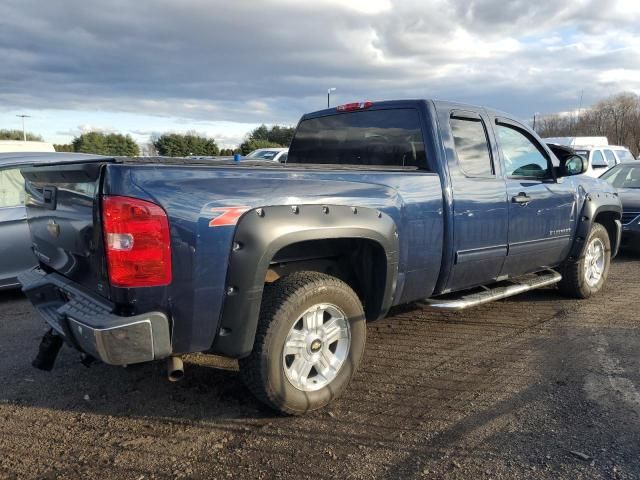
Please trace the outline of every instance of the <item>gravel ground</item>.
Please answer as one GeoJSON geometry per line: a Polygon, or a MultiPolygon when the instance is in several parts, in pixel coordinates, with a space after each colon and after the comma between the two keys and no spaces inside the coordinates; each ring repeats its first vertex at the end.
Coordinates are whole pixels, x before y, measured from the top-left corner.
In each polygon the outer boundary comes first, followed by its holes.
{"type": "Polygon", "coordinates": [[[87,369],[80,363],[78,354],[65,347],[52,373],[40,372],[29,366],[45,328],[28,302],[18,292],[0,295],[0,477],[57,479],[240,478],[386,479],[409,478],[541,478],[545,479],[640,478],[640,260],[625,255],[614,262],[605,291],[587,301],[564,300],[552,287],[463,312],[442,314],[416,305],[395,310],[388,318],[370,325],[365,361],[345,396],[323,411],[297,418],[277,416],[256,402],[240,382],[235,362],[199,354],[186,358],[186,379],[174,385],[162,378],[160,365],[146,365],[127,369],[96,364],[87,369]]]}

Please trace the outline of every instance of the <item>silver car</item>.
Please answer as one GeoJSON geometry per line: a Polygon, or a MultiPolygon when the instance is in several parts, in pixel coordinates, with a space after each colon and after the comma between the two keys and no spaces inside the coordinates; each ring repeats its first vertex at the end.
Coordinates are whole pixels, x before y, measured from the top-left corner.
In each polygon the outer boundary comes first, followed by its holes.
{"type": "Polygon", "coordinates": [[[21,167],[47,163],[70,162],[79,161],[99,157],[95,155],[68,153],[6,153],[0,154],[0,290],[20,287],[16,278],[19,273],[37,265],[37,261],[31,250],[31,240],[26,218],[24,180],[20,172],[21,167]]]}

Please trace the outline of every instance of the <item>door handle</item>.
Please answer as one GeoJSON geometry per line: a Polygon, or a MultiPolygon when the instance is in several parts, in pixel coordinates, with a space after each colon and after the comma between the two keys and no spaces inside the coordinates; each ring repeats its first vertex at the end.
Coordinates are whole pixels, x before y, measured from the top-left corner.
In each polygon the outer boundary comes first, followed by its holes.
{"type": "Polygon", "coordinates": [[[516,195],[512,197],[512,203],[516,203],[524,206],[524,205],[528,204],[531,200],[531,199],[526,193],[522,192],[521,192],[516,195]]]}

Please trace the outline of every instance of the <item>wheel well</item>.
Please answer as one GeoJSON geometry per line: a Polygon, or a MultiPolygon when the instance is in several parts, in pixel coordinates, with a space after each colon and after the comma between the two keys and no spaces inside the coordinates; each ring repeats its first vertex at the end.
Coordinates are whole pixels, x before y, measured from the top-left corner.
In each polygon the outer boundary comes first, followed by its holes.
{"type": "Polygon", "coordinates": [[[594,221],[604,226],[607,231],[612,247],[616,244],[618,232],[616,227],[615,220],[618,220],[620,217],[617,213],[613,212],[602,212],[595,217],[594,221]]]}
{"type": "Polygon", "coordinates": [[[349,285],[356,293],[362,302],[368,320],[377,318],[380,313],[383,304],[387,272],[387,263],[384,248],[377,242],[372,240],[359,238],[340,238],[336,239],[309,240],[291,244],[276,252],[271,262],[265,279],[265,283],[271,283],[281,277],[297,271],[307,270],[320,272],[337,277],[349,285]]]}

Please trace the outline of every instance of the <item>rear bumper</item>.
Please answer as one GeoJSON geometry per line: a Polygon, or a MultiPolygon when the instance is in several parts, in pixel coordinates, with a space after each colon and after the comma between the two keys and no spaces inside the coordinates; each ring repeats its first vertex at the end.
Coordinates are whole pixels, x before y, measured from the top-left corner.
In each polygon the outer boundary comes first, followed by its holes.
{"type": "Polygon", "coordinates": [[[171,354],[169,319],[163,312],[150,312],[134,316],[124,317],[111,313],[113,308],[107,301],[91,295],[83,291],[71,281],[56,273],[46,274],[38,269],[24,272],[18,276],[23,291],[39,312],[54,330],[64,337],[66,341],[76,348],[112,365],[125,365],[150,361],[166,357],[171,354]]]}

